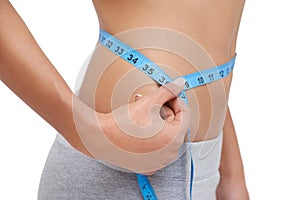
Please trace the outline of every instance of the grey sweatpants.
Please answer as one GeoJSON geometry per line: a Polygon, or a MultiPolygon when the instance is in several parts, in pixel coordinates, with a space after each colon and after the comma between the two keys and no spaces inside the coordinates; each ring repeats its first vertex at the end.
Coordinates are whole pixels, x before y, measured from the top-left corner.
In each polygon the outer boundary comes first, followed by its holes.
{"type": "MultiPolygon", "coordinates": [[[[52,147],[45,165],[40,182],[38,197],[39,200],[117,200],[143,200],[134,173],[123,171],[121,169],[93,159],[72,148],[64,139],[63,137],[58,134],[52,147]]],[[[219,169],[222,141],[222,133],[218,138],[203,142],[191,143],[192,147],[192,151],[195,168],[193,186],[193,200],[216,200],[215,193],[219,180],[219,169]]],[[[189,151],[183,151],[187,149],[187,143],[185,143],[180,151],[181,156],[175,161],[163,169],[158,171],[153,175],[148,177],[156,193],[159,200],[184,200],[189,199],[190,173],[190,155],[189,151]]]]}

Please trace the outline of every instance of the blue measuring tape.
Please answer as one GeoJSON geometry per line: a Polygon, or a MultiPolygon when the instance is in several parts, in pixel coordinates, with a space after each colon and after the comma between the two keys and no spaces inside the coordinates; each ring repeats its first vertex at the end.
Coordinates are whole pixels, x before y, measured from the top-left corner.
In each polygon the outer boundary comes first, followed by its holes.
{"type": "MultiPolygon", "coordinates": [[[[151,78],[161,85],[163,85],[169,82],[172,82],[172,79],[156,64],[148,58],[136,50],[119,40],[103,30],[100,30],[99,43],[121,58],[134,66],[151,78]]],[[[185,91],[190,89],[204,85],[221,79],[229,75],[233,69],[235,62],[235,57],[228,62],[219,66],[218,66],[183,76],[181,77],[185,79],[185,86],[183,91],[178,95],[187,105],[188,103],[187,97],[185,91]]],[[[144,200],[156,200],[158,199],[149,181],[147,176],[140,174],[136,174],[137,179],[140,190],[144,200]]],[[[192,190],[194,170],[194,166],[192,156],[191,147],[189,144],[189,150],[191,158],[191,164],[190,187],[190,200],[192,200],[192,190]]],[[[190,144],[190,130],[188,130],[188,138],[190,144]]]]}

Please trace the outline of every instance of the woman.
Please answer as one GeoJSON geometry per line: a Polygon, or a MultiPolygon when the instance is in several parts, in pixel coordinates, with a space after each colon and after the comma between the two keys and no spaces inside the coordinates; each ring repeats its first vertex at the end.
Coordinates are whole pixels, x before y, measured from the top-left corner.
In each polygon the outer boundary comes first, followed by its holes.
{"type": "MultiPolygon", "coordinates": [[[[50,153],[40,182],[39,199],[142,199],[133,171],[147,174],[159,199],[189,199],[189,153],[184,151],[175,159],[182,143],[190,121],[190,137],[186,136],[185,141],[192,140],[191,144],[195,170],[192,195],[194,199],[237,199],[248,199],[244,178],[243,169],[235,134],[227,103],[231,78],[231,74],[219,81],[187,91],[189,110],[177,96],[183,88],[182,78],[157,90],[158,85],[141,75],[136,76],[137,72],[130,63],[118,59],[106,66],[104,61],[110,57],[109,51],[97,44],[79,92],[79,99],[73,96],[68,87],[38,47],[23,23],[12,8],[8,1],[1,1],[0,36],[1,36],[0,75],[2,81],[53,126],[57,129],[62,136],[58,135],[50,153]],[[140,138],[137,126],[131,126],[126,130],[120,129],[118,122],[129,118],[124,110],[128,102],[132,121],[139,126],[148,126],[153,137],[140,138]],[[154,131],[150,128],[159,123],[157,112],[150,111],[157,104],[165,106],[160,112],[165,121],[163,127],[154,131]],[[114,145],[126,151],[128,157],[122,161],[122,157],[112,158],[114,145]],[[129,153],[151,153],[164,148],[164,152],[136,158],[129,153]],[[120,94],[122,84],[128,86],[130,94],[120,94]],[[106,136],[113,145],[104,142],[97,137],[106,136]],[[91,107],[97,111],[95,120],[93,114],[91,107]],[[197,158],[197,149],[202,153],[197,158]],[[222,137],[223,141],[222,156],[221,155],[222,137]],[[100,123],[100,132],[96,122],[100,123]],[[101,74],[94,72],[100,70],[101,74]],[[220,164],[220,177],[218,170],[220,164]],[[22,73],[22,77],[17,76],[22,73]]],[[[127,43],[131,43],[133,39],[146,37],[150,42],[156,38],[155,34],[179,35],[180,40],[187,44],[192,41],[200,46],[196,51],[191,53],[191,58],[182,58],[169,52],[160,50],[160,45],[152,49],[141,49],[140,52],[161,66],[169,75],[182,76],[197,71],[196,64],[201,64],[202,70],[228,62],[235,54],[235,43],[241,14],[244,2],[238,0],[221,2],[217,1],[207,2],[198,1],[169,3],[165,1],[160,2],[146,1],[114,1],[94,0],[94,5],[98,15],[100,28],[111,34],[124,39],[127,43]],[[203,59],[193,60],[194,53],[203,59]],[[148,31],[139,33],[140,28],[148,31]]],[[[178,43],[179,52],[184,44],[178,43]]]]}

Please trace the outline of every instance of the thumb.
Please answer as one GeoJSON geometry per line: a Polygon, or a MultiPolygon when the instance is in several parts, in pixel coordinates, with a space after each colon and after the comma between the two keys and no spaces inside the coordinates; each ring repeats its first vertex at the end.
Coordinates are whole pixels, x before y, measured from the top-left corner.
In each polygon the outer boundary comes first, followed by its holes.
{"type": "Polygon", "coordinates": [[[184,88],[185,81],[182,77],[178,78],[175,81],[171,82],[170,82],[162,86],[155,92],[150,95],[151,100],[160,105],[162,105],[178,96],[180,93],[184,88]]]}

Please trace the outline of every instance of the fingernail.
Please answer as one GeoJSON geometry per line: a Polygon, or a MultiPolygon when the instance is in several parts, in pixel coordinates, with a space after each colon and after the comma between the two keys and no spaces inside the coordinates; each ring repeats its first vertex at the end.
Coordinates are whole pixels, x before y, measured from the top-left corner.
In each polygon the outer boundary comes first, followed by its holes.
{"type": "Polygon", "coordinates": [[[172,82],[174,84],[180,87],[183,87],[185,83],[185,78],[184,80],[181,76],[180,78],[178,78],[172,82]]]}
{"type": "Polygon", "coordinates": [[[135,97],[142,97],[142,95],[140,94],[135,94],[135,97]]]}

